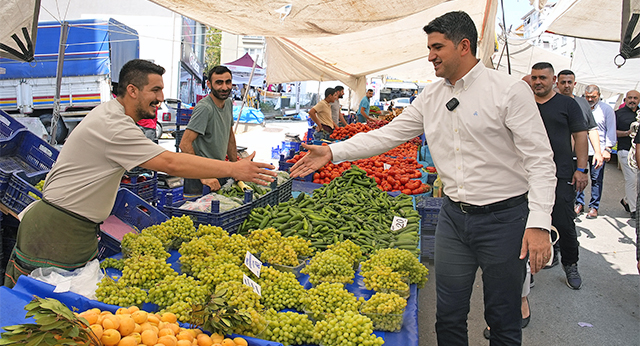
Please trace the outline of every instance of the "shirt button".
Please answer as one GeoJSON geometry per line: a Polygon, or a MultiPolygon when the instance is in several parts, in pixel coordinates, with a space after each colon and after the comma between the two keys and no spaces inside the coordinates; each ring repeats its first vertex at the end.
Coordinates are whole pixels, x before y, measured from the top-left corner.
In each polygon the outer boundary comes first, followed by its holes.
{"type": "Polygon", "coordinates": [[[453,129],[455,130],[453,131],[457,133],[458,131],[458,129],[453,129]]]}
{"type": "Polygon", "coordinates": [[[457,151],[459,151],[459,148],[454,149],[457,151]]]}
{"type": "Polygon", "coordinates": [[[463,185],[459,185],[459,189],[463,189],[463,185]]]}
{"type": "Polygon", "coordinates": [[[459,166],[456,168],[459,170],[461,170],[461,167],[459,166]]]}

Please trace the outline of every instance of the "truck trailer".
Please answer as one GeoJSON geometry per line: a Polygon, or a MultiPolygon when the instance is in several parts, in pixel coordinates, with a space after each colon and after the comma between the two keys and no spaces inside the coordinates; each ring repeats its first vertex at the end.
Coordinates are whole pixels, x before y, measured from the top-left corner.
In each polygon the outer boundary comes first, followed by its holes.
{"type": "MultiPolygon", "coordinates": [[[[64,122],[59,122],[56,137],[57,143],[63,143],[70,130],[94,107],[113,98],[113,85],[118,82],[119,71],[128,60],[139,58],[139,40],[137,31],[113,19],[104,20],[96,19],[68,20],[69,26],[63,63],[60,108],[60,115],[64,122]]],[[[0,70],[4,70],[5,74],[0,74],[0,109],[12,114],[39,117],[49,132],[52,117],[56,90],[56,73],[61,30],[61,24],[57,22],[39,22],[35,51],[35,60],[31,62],[20,62],[0,57],[0,70]]]]}

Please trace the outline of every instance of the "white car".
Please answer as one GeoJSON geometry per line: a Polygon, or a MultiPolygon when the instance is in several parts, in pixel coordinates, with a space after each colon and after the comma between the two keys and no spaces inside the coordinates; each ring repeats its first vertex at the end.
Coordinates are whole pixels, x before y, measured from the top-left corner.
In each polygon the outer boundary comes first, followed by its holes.
{"type": "Polygon", "coordinates": [[[388,109],[390,105],[392,101],[393,103],[393,107],[396,108],[404,108],[410,105],[409,99],[410,100],[407,96],[402,98],[398,98],[387,101],[384,102],[384,110],[388,110],[388,109]]]}
{"type": "Polygon", "coordinates": [[[160,105],[157,110],[157,133],[158,131],[160,136],[164,131],[170,131],[175,127],[176,123],[178,103],[180,100],[167,98],[160,105]]]}

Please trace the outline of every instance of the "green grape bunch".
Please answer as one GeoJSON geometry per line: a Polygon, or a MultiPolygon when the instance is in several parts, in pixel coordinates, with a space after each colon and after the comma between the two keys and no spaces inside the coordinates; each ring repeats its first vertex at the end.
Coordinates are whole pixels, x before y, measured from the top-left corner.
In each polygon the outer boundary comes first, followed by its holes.
{"type": "Polygon", "coordinates": [[[265,340],[278,342],[284,345],[305,345],[313,342],[314,328],[313,322],[309,319],[307,315],[294,312],[276,312],[274,309],[266,310],[265,316],[268,322],[267,328],[263,336],[265,340]]]}
{"type": "Polygon", "coordinates": [[[259,253],[263,251],[266,244],[277,243],[281,243],[282,239],[281,233],[275,230],[275,228],[267,228],[263,229],[252,230],[247,236],[248,242],[252,253],[259,253]]]}
{"type": "Polygon", "coordinates": [[[366,289],[387,293],[393,291],[397,293],[402,292],[403,297],[409,297],[409,280],[407,277],[403,277],[399,272],[394,272],[390,267],[382,265],[377,265],[370,269],[370,271],[368,266],[366,271],[361,271],[366,289]]]}
{"type": "Polygon", "coordinates": [[[293,273],[281,272],[271,267],[262,267],[261,276],[257,283],[262,287],[262,292],[261,303],[267,308],[271,308],[278,311],[289,308],[299,308],[306,293],[306,292],[293,273]]]}
{"type": "Polygon", "coordinates": [[[357,312],[360,305],[364,300],[363,298],[356,298],[354,294],[348,291],[339,283],[322,283],[317,286],[307,290],[307,294],[303,297],[302,301],[305,312],[309,312],[311,317],[317,320],[322,320],[326,314],[334,313],[339,310],[344,311],[352,311],[357,312]]]}
{"type": "Polygon", "coordinates": [[[124,267],[124,261],[120,259],[110,258],[106,258],[101,262],[100,263],[100,267],[101,269],[112,268],[122,271],[124,267]]]}
{"type": "Polygon", "coordinates": [[[335,283],[353,283],[355,273],[352,262],[339,251],[326,250],[315,255],[307,266],[301,270],[301,273],[308,274],[309,276],[309,281],[313,284],[317,284],[322,282],[335,283]]]}
{"type": "Polygon", "coordinates": [[[147,302],[147,292],[141,288],[135,287],[128,287],[123,283],[114,281],[110,276],[104,276],[102,280],[96,285],[98,286],[95,293],[98,301],[108,304],[120,306],[131,306],[135,305],[141,307],[143,303],[147,302]]]}
{"type": "Polygon", "coordinates": [[[252,337],[257,337],[265,331],[268,323],[266,319],[263,314],[252,308],[247,309],[239,309],[240,312],[248,313],[251,317],[251,323],[249,326],[243,325],[236,326],[232,331],[236,334],[244,335],[252,337]]]}
{"type": "Polygon", "coordinates": [[[407,303],[405,299],[394,293],[376,293],[368,300],[363,303],[359,312],[372,320],[374,330],[394,332],[401,330],[403,322],[403,316],[407,303]]]}
{"type": "Polygon", "coordinates": [[[168,276],[176,276],[177,274],[165,260],[156,258],[148,255],[142,255],[125,259],[121,277],[118,282],[126,286],[132,286],[146,289],[150,288],[168,276]]]}
{"type": "Polygon", "coordinates": [[[260,296],[254,292],[252,288],[240,282],[234,281],[226,281],[228,282],[223,282],[216,286],[216,289],[226,289],[227,291],[226,298],[229,305],[237,308],[246,310],[251,309],[255,309],[260,310],[264,308],[260,301],[260,296]]]}
{"type": "Polygon", "coordinates": [[[184,274],[176,276],[168,276],[151,287],[148,292],[148,301],[157,305],[161,308],[165,308],[180,302],[185,302],[191,305],[201,305],[205,303],[210,293],[208,287],[193,277],[184,274]]]}
{"type": "Polygon", "coordinates": [[[121,247],[124,258],[139,256],[140,255],[149,255],[159,259],[166,260],[170,255],[165,249],[161,241],[153,235],[146,233],[128,233],[123,236],[121,247]]]}
{"type": "Polygon", "coordinates": [[[193,222],[193,220],[186,215],[179,217],[174,217],[158,225],[153,225],[147,228],[143,229],[141,233],[153,235],[160,240],[166,249],[178,249],[183,242],[188,241],[195,237],[196,231],[193,222]]]}
{"type": "Polygon", "coordinates": [[[389,249],[383,249],[377,250],[367,261],[362,262],[361,271],[364,277],[364,272],[372,271],[375,266],[386,266],[392,269],[392,271],[397,272],[404,277],[409,277],[410,283],[413,284],[417,284],[418,288],[423,288],[427,280],[428,270],[410,251],[396,248],[389,249]]]}
{"type": "Polygon", "coordinates": [[[324,320],[316,322],[314,329],[314,338],[315,342],[324,346],[380,346],[384,344],[384,340],[380,337],[376,337],[373,333],[373,323],[369,318],[354,311],[344,311],[338,310],[334,315],[330,315],[324,320]]]}

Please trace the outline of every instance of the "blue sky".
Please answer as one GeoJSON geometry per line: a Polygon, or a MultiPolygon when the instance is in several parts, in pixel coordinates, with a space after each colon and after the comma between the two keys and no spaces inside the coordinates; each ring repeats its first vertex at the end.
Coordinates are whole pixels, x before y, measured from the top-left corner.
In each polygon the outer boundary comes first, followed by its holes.
{"type": "MultiPolygon", "coordinates": [[[[505,16],[507,28],[511,25],[513,25],[512,29],[516,28],[522,23],[521,18],[533,8],[531,4],[530,6],[529,0],[501,0],[504,2],[504,6],[505,16]]],[[[496,16],[497,21],[502,22],[502,8],[500,2],[498,5],[497,18],[496,16]]],[[[555,1],[549,1],[550,4],[555,1]]]]}

